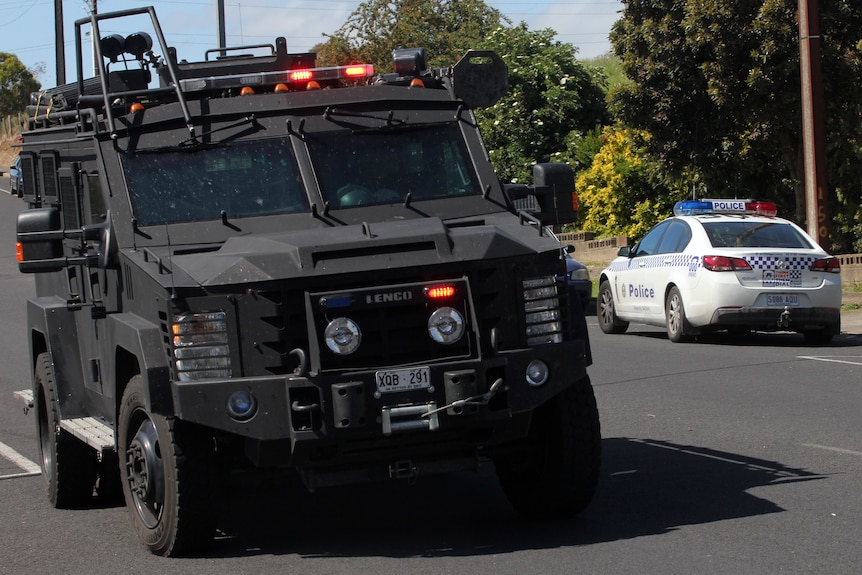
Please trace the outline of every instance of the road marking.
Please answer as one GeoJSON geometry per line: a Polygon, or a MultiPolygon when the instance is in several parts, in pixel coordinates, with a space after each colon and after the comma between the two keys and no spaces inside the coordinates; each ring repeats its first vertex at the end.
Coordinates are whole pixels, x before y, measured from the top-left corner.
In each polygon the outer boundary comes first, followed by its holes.
{"type": "Polygon", "coordinates": [[[803,443],[802,446],[825,450],[845,454],[858,456],[862,457],[862,452],[858,451],[835,447],[826,446],[817,444],[803,443]]]}
{"type": "Polygon", "coordinates": [[[31,461],[12,448],[0,442],[0,456],[10,461],[24,471],[22,473],[10,474],[0,476],[0,480],[41,475],[41,470],[40,466],[31,461]]]}
{"type": "Polygon", "coordinates": [[[855,365],[862,365],[862,357],[858,356],[796,356],[800,359],[806,359],[816,361],[828,362],[855,365]]]}

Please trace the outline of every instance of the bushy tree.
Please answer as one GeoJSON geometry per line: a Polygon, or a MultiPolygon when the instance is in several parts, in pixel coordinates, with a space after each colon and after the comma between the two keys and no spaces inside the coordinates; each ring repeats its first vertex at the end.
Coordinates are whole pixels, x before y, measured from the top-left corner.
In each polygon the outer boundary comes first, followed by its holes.
{"type": "MultiPolygon", "coordinates": [[[[800,221],[804,214],[801,153],[801,108],[797,0],[624,0],[625,10],[610,34],[614,49],[632,83],[618,90],[611,108],[625,124],[650,133],[649,149],[674,175],[699,174],[711,194],[753,195],[776,200],[800,221]]],[[[820,18],[824,90],[826,94],[830,183],[852,197],[859,197],[860,168],[858,158],[862,118],[862,63],[860,59],[858,30],[862,29],[862,13],[857,4],[846,0],[822,0],[820,18]]]]}
{"type": "Polygon", "coordinates": [[[481,47],[495,51],[507,63],[509,76],[509,91],[495,106],[476,112],[493,163],[502,181],[529,181],[535,162],[562,161],[576,164],[577,145],[590,130],[608,120],[603,88],[604,76],[576,60],[576,49],[571,45],[553,40],[556,33],[550,29],[531,31],[522,23],[513,27],[500,27],[491,34],[481,47]]]}
{"type": "Polygon", "coordinates": [[[425,47],[430,65],[439,67],[454,65],[468,49],[473,48],[495,28],[508,21],[501,13],[480,0],[367,0],[360,4],[347,20],[322,46],[321,64],[341,64],[345,61],[330,60],[330,57],[353,59],[374,64],[379,71],[392,71],[392,49],[400,47],[425,47]],[[333,51],[324,48],[331,43],[335,45],[333,51]]]}
{"type": "Polygon", "coordinates": [[[624,235],[637,239],[658,222],[671,215],[673,204],[686,196],[685,192],[671,185],[665,180],[660,164],[650,159],[646,151],[650,136],[644,132],[636,132],[630,129],[606,128],[603,133],[603,145],[594,158],[591,166],[580,174],[575,183],[580,202],[579,216],[581,229],[592,231],[601,237],[624,235]]]}
{"type": "Polygon", "coordinates": [[[25,110],[29,100],[30,93],[40,89],[41,85],[15,55],[0,51],[0,116],[12,115],[25,110]]]}

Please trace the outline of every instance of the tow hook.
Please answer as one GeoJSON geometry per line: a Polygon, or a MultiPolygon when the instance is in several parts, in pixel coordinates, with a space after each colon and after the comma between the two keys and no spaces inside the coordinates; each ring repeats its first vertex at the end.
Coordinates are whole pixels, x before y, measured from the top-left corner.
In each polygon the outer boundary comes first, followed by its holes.
{"type": "Polygon", "coordinates": [[[790,318],[790,311],[788,307],[785,307],[784,311],[781,313],[777,322],[777,326],[780,328],[789,328],[791,319],[790,318]]]}

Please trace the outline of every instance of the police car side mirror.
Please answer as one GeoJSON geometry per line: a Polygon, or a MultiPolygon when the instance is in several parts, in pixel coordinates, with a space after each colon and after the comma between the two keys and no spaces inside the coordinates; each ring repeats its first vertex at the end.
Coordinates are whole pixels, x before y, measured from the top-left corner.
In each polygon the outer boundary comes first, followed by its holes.
{"type": "Polygon", "coordinates": [[[631,246],[623,246],[618,249],[617,256],[622,257],[630,257],[632,256],[634,252],[632,251],[631,246]]]}
{"type": "Polygon", "coordinates": [[[68,264],[63,255],[63,240],[65,235],[62,229],[59,210],[54,207],[23,210],[17,217],[16,252],[20,271],[24,273],[51,272],[63,269],[68,264]]]}

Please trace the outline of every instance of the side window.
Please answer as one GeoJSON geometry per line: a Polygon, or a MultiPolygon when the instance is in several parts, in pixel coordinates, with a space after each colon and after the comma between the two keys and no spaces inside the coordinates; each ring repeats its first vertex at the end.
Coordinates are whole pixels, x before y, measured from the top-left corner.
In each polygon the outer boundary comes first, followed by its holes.
{"type": "Polygon", "coordinates": [[[666,232],[662,238],[657,253],[677,253],[683,251],[691,239],[692,235],[691,230],[688,224],[680,220],[672,220],[666,232]]]}
{"type": "Polygon", "coordinates": [[[640,241],[636,246],[634,255],[635,257],[655,254],[658,253],[658,247],[662,237],[669,225],[671,221],[665,221],[660,223],[650,230],[640,241]]]}

